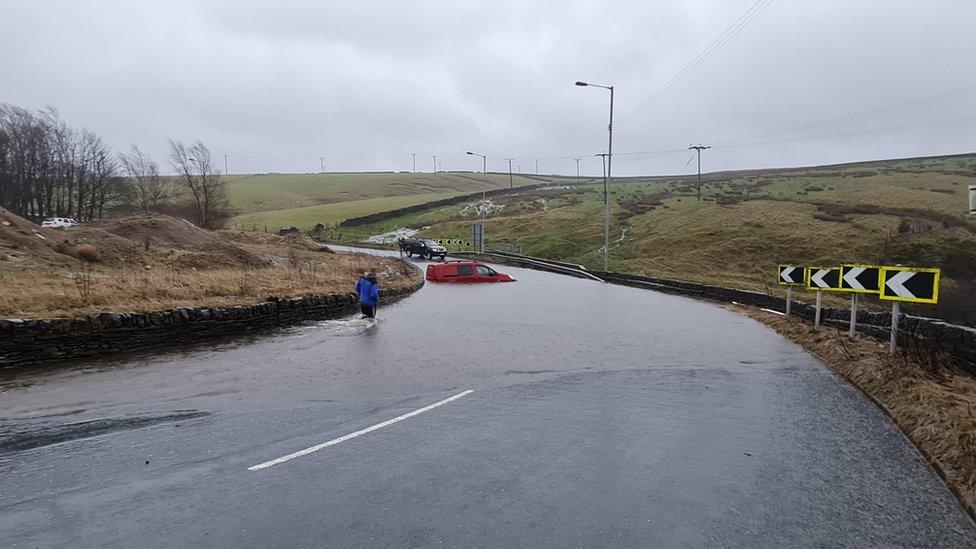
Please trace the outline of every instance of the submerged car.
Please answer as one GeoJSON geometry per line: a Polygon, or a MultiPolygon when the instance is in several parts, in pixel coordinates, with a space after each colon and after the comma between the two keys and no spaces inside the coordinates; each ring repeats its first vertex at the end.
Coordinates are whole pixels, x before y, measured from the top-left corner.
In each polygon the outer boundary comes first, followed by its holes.
{"type": "Polygon", "coordinates": [[[469,283],[492,282],[511,282],[516,280],[506,274],[498,272],[488,266],[472,261],[453,261],[449,262],[427,265],[426,279],[435,282],[469,283]]]}

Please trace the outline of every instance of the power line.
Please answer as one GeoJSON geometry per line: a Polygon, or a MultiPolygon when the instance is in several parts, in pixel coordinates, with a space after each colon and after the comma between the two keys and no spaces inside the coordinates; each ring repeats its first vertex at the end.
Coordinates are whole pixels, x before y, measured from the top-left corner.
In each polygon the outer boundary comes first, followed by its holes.
{"type": "Polygon", "coordinates": [[[763,12],[775,0],[758,0],[731,25],[680,71],[659,89],[632,108],[619,118],[618,124],[622,123],[659,100],[686,78],[747,26],[763,12]]]}
{"type": "MultiPolygon", "coordinates": [[[[851,113],[841,116],[819,121],[807,123],[789,128],[760,133],[744,139],[756,139],[768,136],[774,136],[789,132],[826,125],[836,122],[844,122],[866,118],[875,115],[898,109],[916,107],[966,96],[967,95],[976,94],[976,84],[930,95],[902,101],[851,113]]],[[[715,146],[721,146],[725,143],[720,142],[715,146]]]]}

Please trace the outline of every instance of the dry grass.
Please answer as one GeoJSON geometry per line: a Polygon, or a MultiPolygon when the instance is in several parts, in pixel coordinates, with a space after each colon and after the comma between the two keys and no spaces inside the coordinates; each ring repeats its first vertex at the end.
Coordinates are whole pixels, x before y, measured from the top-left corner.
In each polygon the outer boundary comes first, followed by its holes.
{"type": "Polygon", "coordinates": [[[94,245],[88,244],[75,245],[74,254],[81,259],[91,262],[96,262],[99,258],[99,250],[94,245]]]}
{"type": "Polygon", "coordinates": [[[359,254],[319,254],[313,259],[298,253],[294,266],[280,266],[175,270],[171,268],[93,268],[85,263],[66,269],[29,269],[0,271],[0,287],[5,288],[0,297],[0,317],[70,317],[105,311],[151,311],[183,306],[199,306],[210,307],[250,304],[262,301],[271,296],[284,297],[351,291],[357,277],[365,271],[377,271],[382,287],[399,287],[415,283],[420,276],[414,267],[395,259],[359,254]]]}
{"type": "Polygon", "coordinates": [[[879,404],[934,465],[969,513],[976,518],[976,379],[959,372],[951,371],[934,374],[928,373],[925,368],[902,357],[891,358],[887,356],[887,347],[870,338],[851,340],[843,333],[833,328],[823,328],[816,332],[811,325],[794,318],[787,318],[744,307],[739,309],[751,317],[769,326],[785,337],[799,344],[826,363],[831,370],[848,380],[879,404]]]}

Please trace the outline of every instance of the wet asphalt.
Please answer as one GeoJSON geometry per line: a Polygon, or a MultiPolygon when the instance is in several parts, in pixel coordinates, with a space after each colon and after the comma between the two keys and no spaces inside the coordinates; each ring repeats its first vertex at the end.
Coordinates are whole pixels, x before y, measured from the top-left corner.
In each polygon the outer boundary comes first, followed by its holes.
{"type": "Polygon", "coordinates": [[[501,266],[519,282],[468,286],[429,283],[414,296],[381,309],[375,326],[355,319],[311,323],[236,341],[0,375],[0,545],[13,547],[526,546],[976,546],[976,527],[916,449],[876,406],[804,351],[751,319],[714,305],[681,297],[501,266]],[[256,471],[251,467],[418,410],[466,390],[473,392],[441,406],[306,455],[256,471]]]}

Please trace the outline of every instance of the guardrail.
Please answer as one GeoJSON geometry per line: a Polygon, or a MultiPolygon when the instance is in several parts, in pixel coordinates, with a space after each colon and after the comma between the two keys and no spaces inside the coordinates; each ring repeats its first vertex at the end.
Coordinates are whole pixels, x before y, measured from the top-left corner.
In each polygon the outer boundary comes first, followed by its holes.
{"type": "Polygon", "coordinates": [[[458,257],[490,260],[494,262],[512,265],[518,267],[528,268],[594,280],[604,282],[600,277],[579,266],[535,258],[526,257],[515,254],[492,252],[481,253],[473,252],[456,252],[448,254],[453,257],[458,257]]]}
{"type": "MultiPolygon", "coordinates": [[[[713,301],[748,305],[786,313],[786,299],[760,292],[715,286],[691,282],[602,271],[590,271],[578,265],[526,256],[496,253],[482,255],[499,263],[598,280],[610,283],[706,299],[713,301]]],[[[937,347],[947,354],[960,369],[976,376],[976,328],[951,324],[937,319],[907,315],[901,315],[898,323],[900,340],[916,337],[926,341],[937,342],[937,347]]],[[[857,311],[855,324],[857,331],[881,339],[889,337],[892,317],[891,313],[857,311]]],[[[848,327],[850,311],[846,309],[822,308],[821,321],[839,327],[848,327]]],[[[813,305],[791,299],[791,315],[813,321],[816,316],[816,309],[813,305]]],[[[478,253],[465,255],[478,257],[478,253]]]]}

